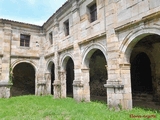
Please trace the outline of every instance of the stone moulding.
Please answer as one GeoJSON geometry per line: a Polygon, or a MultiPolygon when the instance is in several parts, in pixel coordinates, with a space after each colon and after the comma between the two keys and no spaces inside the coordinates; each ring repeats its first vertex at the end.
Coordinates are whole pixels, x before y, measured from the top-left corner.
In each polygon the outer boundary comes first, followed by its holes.
{"type": "Polygon", "coordinates": [[[45,57],[44,55],[45,59],[46,59],[55,55],[54,51],[53,53],[47,54],[45,57]]]}
{"type": "Polygon", "coordinates": [[[81,81],[74,81],[72,85],[75,87],[83,87],[83,83],[82,85],[81,81]]]}
{"type": "Polygon", "coordinates": [[[40,57],[38,56],[30,56],[18,55],[11,55],[12,58],[21,58],[34,59],[40,59],[40,57]]]}
{"type": "Polygon", "coordinates": [[[60,83],[62,82],[58,81],[55,80],[53,84],[53,86],[60,86],[62,84],[60,83]]]}
{"type": "Polygon", "coordinates": [[[102,32],[89,38],[86,38],[78,42],[79,45],[81,45],[91,41],[99,38],[102,37],[106,36],[106,32],[102,32]]]}
{"type": "Polygon", "coordinates": [[[105,84],[104,83],[104,87],[109,88],[114,88],[123,89],[124,87],[124,85],[119,85],[121,84],[117,85],[105,84]]]}
{"type": "Polygon", "coordinates": [[[46,82],[44,81],[40,81],[36,84],[41,85],[46,85],[46,82]]]}
{"type": "Polygon", "coordinates": [[[13,85],[13,83],[1,82],[0,83],[0,87],[8,87],[13,85]]]}
{"type": "Polygon", "coordinates": [[[119,32],[120,31],[128,28],[139,24],[143,22],[153,20],[153,18],[159,18],[160,16],[160,11],[153,13],[149,15],[143,17],[139,20],[132,21],[127,23],[120,26],[117,26],[115,29],[116,32],[119,32]]]}
{"type": "Polygon", "coordinates": [[[75,87],[83,87],[83,84],[79,83],[73,83],[72,85],[75,87]]]}

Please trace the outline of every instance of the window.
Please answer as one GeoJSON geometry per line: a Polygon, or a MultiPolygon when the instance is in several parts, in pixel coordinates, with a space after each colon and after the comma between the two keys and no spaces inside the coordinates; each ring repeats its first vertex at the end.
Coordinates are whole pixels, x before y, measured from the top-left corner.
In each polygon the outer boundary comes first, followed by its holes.
{"type": "Polygon", "coordinates": [[[53,32],[49,33],[49,38],[50,44],[53,44],[53,37],[52,33],[53,32]]]}
{"type": "Polygon", "coordinates": [[[69,34],[69,20],[68,20],[64,22],[64,28],[65,36],[68,36],[69,34]]]}
{"type": "Polygon", "coordinates": [[[30,35],[26,35],[22,34],[20,36],[20,46],[29,47],[30,39],[30,35]]]}
{"type": "Polygon", "coordinates": [[[90,22],[95,22],[93,21],[97,20],[97,7],[95,2],[94,4],[89,7],[90,17],[90,22]]]}

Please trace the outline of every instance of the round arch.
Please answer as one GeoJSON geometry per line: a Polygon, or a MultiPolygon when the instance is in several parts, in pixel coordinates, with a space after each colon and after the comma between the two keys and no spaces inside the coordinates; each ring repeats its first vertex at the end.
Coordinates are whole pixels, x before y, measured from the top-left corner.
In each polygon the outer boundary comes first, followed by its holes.
{"type": "Polygon", "coordinates": [[[47,62],[46,71],[47,72],[51,73],[49,72],[51,72],[52,65],[56,65],[54,63],[54,61],[50,60],[47,62]]]}
{"type": "Polygon", "coordinates": [[[63,70],[67,69],[66,68],[67,63],[70,57],[73,61],[74,62],[73,56],[69,53],[68,53],[64,55],[61,60],[61,64],[59,65],[61,65],[63,70]]]}
{"type": "Polygon", "coordinates": [[[18,60],[16,61],[11,64],[12,70],[16,67],[15,66],[21,63],[28,63],[32,65],[36,73],[37,69],[36,65],[33,61],[25,60],[18,60]]]}
{"type": "Polygon", "coordinates": [[[100,50],[103,54],[106,60],[106,64],[107,62],[107,56],[105,47],[99,43],[95,43],[91,45],[85,49],[82,55],[83,56],[82,59],[82,65],[86,67],[89,67],[89,62],[90,58],[92,55],[96,50],[100,50]]]}
{"type": "Polygon", "coordinates": [[[143,38],[149,35],[151,35],[155,34],[160,35],[160,29],[151,27],[146,28],[140,29],[134,32],[129,33],[125,38],[121,45],[120,46],[120,52],[125,53],[123,54],[127,55],[126,57],[128,62],[129,62],[131,53],[135,45],[143,38]]]}
{"type": "Polygon", "coordinates": [[[25,62],[20,61],[16,63],[13,66],[12,72],[13,74],[12,78],[13,86],[11,88],[11,96],[27,95],[31,94],[35,94],[36,92],[36,69],[33,64],[32,64],[29,62],[23,61],[25,62]]]}
{"type": "MultiPolygon", "coordinates": [[[[153,62],[155,61],[151,51],[143,48],[138,48],[140,49],[135,49],[137,50],[133,52],[137,52],[135,54],[131,54],[130,59],[131,60],[134,58],[135,58],[135,56],[142,52],[143,52],[148,56],[151,63],[155,63],[153,62]]],[[[130,61],[130,62],[131,62],[132,61],[130,61]]]]}

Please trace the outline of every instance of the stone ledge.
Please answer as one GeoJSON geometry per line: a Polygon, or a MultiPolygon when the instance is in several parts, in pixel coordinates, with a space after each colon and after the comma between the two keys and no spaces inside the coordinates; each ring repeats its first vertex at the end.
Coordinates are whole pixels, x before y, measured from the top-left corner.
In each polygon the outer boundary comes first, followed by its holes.
{"type": "Polygon", "coordinates": [[[109,88],[122,88],[120,89],[124,88],[124,85],[114,85],[104,84],[104,87],[109,88]]]}
{"type": "Polygon", "coordinates": [[[44,81],[40,81],[36,84],[41,85],[46,85],[46,82],[44,81]]]}
{"type": "Polygon", "coordinates": [[[81,81],[74,81],[72,85],[75,87],[83,87],[83,83],[82,85],[81,81]]]}
{"type": "Polygon", "coordinates": [[[73,83],[72,85],[75,87],[83,87],[83,84],[79,83],[73,83]]]}
{"type": "Polygon", "coordinates": [[[13,84],[13,83],[1,82],[0,83],[0,87],[12,86],[13,84]]]}
{"type": "Polygon", "coordinates": [[[53,86],[60,86],[61,84],[61,82],[59,81],[54,81],[53,86]]]}

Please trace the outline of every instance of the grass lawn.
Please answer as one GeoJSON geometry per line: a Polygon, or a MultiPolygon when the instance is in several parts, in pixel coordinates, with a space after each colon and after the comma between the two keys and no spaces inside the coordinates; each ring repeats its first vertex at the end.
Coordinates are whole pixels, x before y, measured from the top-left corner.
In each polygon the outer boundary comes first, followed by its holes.
{"type": "Polygon", "coordinates": [[[70,98],[62,99],[55,99],[54,100],[52,96],[22,96],[18,97],[13,97],[8,99],[2,98],[0,100],[0,120],[160,120],[160,112],[155,111],[151,110],[146,110],[138,108],[134,108],[130,111],[117,111],[119,112],[108,110],[106,104],[98,102],[94,102],[84,103],[86,102],[77,103],[74,99],[70,98]],[[138,118],[138,114],[140,117],[142,118],[138,118]],[[151,118],[146,118],[146,117],[150,117],[151,118]]]}

